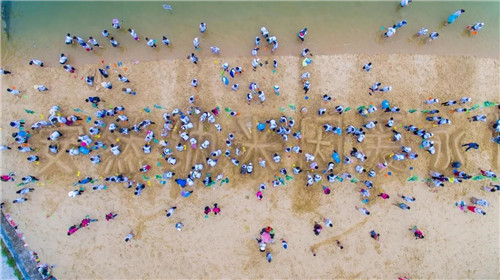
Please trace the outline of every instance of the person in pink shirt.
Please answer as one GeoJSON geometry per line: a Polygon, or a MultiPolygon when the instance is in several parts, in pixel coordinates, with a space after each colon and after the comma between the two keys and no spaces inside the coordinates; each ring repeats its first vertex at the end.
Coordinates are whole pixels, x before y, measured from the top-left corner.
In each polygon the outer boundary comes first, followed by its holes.
{"type": "Polygon", "coordinates": [[[217,202],[216,204],[215,202],[214,207],[212,210],[214,214],[215,215],[216,215],[220,214],[220,210],[221,212],[220,207],[219,209],[217,202]]]}
{"type": "Polygon", "coordinates": [[[261,191],[259,190],[256,194],[257,197],[259,201],[262,200],[263,196],[261,191]]]}
{"type": "Polygon", "coordinates": [[[1,181],[6,182],[11,181],[15,181],[15,177],[14,179],[15,173],[13,172],[11,172],[7,175],[3,175],[0,177],[1,181]]]}
{"type": "Polygon", "coordinates": [[[391,197],[386,193],[381,193],[377,196],[380,197],[385,200],[385,199],[389,199],[391,197]]]}

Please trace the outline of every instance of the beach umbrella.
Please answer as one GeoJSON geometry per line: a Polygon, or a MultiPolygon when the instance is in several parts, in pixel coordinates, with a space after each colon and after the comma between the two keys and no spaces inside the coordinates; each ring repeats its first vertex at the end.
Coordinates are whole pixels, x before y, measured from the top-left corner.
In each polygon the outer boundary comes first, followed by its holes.
{"type": "Polygon", "coordinates": [[[269,233],[265,232],[263,234],[262,232],[261,238],[264,243],[269,243],[271,240],[272,239],[269,233]]]}
{"type": "Polygon", "coordinates": [[[260,132],[261,131],[265,130],[265,124],[261,123],[258,123],[257,128],[260,132]]]}

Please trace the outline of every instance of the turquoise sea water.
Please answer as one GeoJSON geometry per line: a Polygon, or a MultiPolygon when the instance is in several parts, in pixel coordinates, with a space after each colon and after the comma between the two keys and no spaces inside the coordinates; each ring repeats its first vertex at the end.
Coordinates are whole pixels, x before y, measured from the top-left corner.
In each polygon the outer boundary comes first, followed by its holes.
{"type": "MultiPolygon", "coordinates": [[[[497,58],[499,51],[499,2],[433,2],[416,0],[407,7],[400,9],[398,1],[380,2],[318,2],[310,1],[300,2],[95,2],[91,1],[71,2],[38,1],[8,2],[2,0],[2,32],[1,51],[2,65],[26,63],[33,58],[43,59],[48,65],[57,65],[59,53],[63,52],[69,55],[71,64],[76,65],[87,62],[143,60],[170,58],[184,58],[194,50],[192,43],[194,37],[199,36],[201,43],[201,56],[211,55],[208,47],[215,45],[221,47],[221,56],[250,56],[255,36],[259,35],[261,26],[266,26],[270,33],[278,37],[279,45],[276,55],[300,54],[302,47],[309,47],[313,54],[364,53],[395,53],[465,55],[497,58]],[[87,40],[91,35],[106,47],[87,54],[78,46],[66,46],[63,41],[66,33],[80,36],[87,40]],[[436,41],[426,44],[412,35],[423,27],[439,32],[440,36],[436,41]],[[382,39],[382,27],[390,26],[404,19],[408,21],[408,26],[398,30],[397,34],[389,39],[382,39]],[[172,41],[172,47],[166,47],[159,43],[156,49],[147,48],[144,37],[156,38],[160,42],[163,34],[172,41]],[[453,25],[442,26],[448,15],[461,8],[467,10],[453,25]],[[117,49],[111,47],[108,40],[100,34],[106,28],[120,43],[122,47],[117,49]],[[480,21],[486,24],[477,36],[471,36],[465,27],[480,21]],[[296,35],[304,26],[309,28],[305,44],[301,45],[296,35]],[[142,40],[136,43],[126,30],[133,26],[142,40]],[[122,30],[113,30],[111,24],[113,17],[122,20],[122,30]],[[201,37],[198,26],[201,21],[208,23],[208,32],[201,37]],[[172,5],[173,13],[162,8],[164,3],[172,5]]],[[[269,48],[260,53],[269,55],[269,48]]]]}

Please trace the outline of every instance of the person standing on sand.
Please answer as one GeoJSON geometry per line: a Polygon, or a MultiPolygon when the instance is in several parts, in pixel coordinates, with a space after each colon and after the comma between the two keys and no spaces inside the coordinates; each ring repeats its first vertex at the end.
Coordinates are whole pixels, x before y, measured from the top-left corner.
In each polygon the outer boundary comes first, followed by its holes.
{"type": "Polygon", "coordinates": [[[377,241],[379,241],[380,234],[375,232],[375,230],[373,230],[370,232],[370,236],[377,241]]]}

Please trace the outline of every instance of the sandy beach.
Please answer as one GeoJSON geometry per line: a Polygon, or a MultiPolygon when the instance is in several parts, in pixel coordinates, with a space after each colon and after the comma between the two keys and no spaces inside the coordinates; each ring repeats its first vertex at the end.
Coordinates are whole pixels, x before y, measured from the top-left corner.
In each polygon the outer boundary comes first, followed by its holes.
{"type": "MultiPolygon", "coordinates": [[[[30,174],[41,179],[25,204],[8,204],[4,212],[9,213],[25,233],[25,241],[46,263],[57,264],[53,272],[62,279],[109,279],[170,278],[396,278],[405,275],[414,279],[499,279],[499,193],[485,193],[480,187],[490,183],[490,179],[446,184],[444,188],[431,188],[422,181],[406,181],[412,175],[427,179],[430,170],[452,175],[451,161],[462,161],[461,170],[477,176],[479,169],[498,171],[500,165],[499,145],[492,142],[491,122],[499,118],[497,107],[481,108],[469,113],[451,113],[451,107],[423,104],[427,98],[439,98],[441,102],[469,96],[473,101],[466,105],[482,104],[484,101],[499,102],[499,59],[432,55],[314,55],[312,64],[303,69],[300,56],[259,57],[270,62],[252,72],[251,58],[201,58],[198,66],[183,58],[135,63],[125,61],[120,67],[113,61],[79,66],[73,75],[52,64],[44,69],[28,65],[16,67],[14,75],[2,76],[2,88],[15,86],[21,91],[21,97],[2,94],[1,131],[2,144],[12,143],[10,120],[25,119],[31,137],[30,146],[38,149],[39,165],[26,162],[26,156],[13,149],[1,152],[2,175],[15,170],[19,177],[30,174]],[[179,142],[179,133],[160,138],[163,113],[189,107],[188,96],[198,97],[194,104],[206,112],[218,106],[222,113],[216,118],[223,128],[219,134],[212,125],[195,122],[190,136],[211,140],[212,146],[225,150],[227,133],[236,133],[233,149],[245,147],[240,162],[254,162],[254,175],[239,175],[239,168],[222,156],[217,167],[207,169],[212,175],[223,173],[230,183],[209,188],[197,182],[189,199],[180,196],[181,188],[171,180],[162,185],[154,176],[172,169],[179,177],[185,176],[193,164],[203,162],[209,151],[189,149],[178,154],[178,163],[171,168],[160,155],[161,149],[153,143],[153,153],[143,154],[144,132],[127,136],[102,132],[100,142],[121,144],[122,154],[115,158],[107,149],[99,152],[103,156],[100,165],[92,165],[86,156],[71,156],[63,151],[78,144],[76,136],[85,133],[95,119],[95,109],[83,100],[94,95],[105,101],[101,108],[122,105],[131,124],[148,118],[157,122],[152,128],[158,139],[165,139],[173,147],[179,142]],[[366,206],[373,215],[365,216],[354,209],[361,206],[360,183],[322,181],[333,190],[329,196],[324,194],[319,184],[305,187],[305,178],[308,171],[303,155],[284,153],[286,146],[299,144],[303,150],[314,155],[322,170],[330,160],[333,149],[346,156],[353,146],[367,153],[366,169],[375,168],[377,175],[373,180],[372,198],[382,190],[392,197],[384,201],[376,196],[366,206]],[[55,156],[48,152],[46,139],[55,128],[30,131],[28,126],[46,116],[51,106],[60,105],[63,115],[76,114],[84,118],[80,124],[58,128],[65,136],[60,140],[61,152],[55,156]],[[119,173],[131,175],[139,181],[150,182],[140,197],[134,197],[132,189],[106,182],[107,190],[94,191],[87,185],[81,197],[69,198],[67,193],[76,188],[72,184],[86,176],[101,178],[119,173]],[[359,126],[369,119],[383,124],[392,116],[404,138],[399,143],[389,141],[393,133],[382,125],[367,133],[366,140],[361,145],[351,136],[326,134],[321,127],[326,122],[345,128],[347,125],[359,126]],[[294,130],[301,130],[303,137],[300,141],[291,138],[286,145],[274,132],[256,130],[257,122],[291,115],[297,121],[294,130]],[[280,169],[271,159],[273,152],[282,153],[283,163],[287,168],[297,164],[305,170],[275,189],[270,182],[280,169]],[[435,133],[436,155],[431,155],[419,148],[420,140],[401,126],[413,124],[435,133]],[[276,230],[276,243],[267,246],[275,259],[269,264],[253,239],[268,224],[276,230]],[[486,216],[461,212],[454,203],[474,196],[489,200],[486,216]],[[231,80],[241,85],[236,93],[221,83],[221,66],[223,62],[244,67],[244,73],[231,80]],[[372,104],[378,107],[384,99],[402,109],[398,114],[380,112],[363,119],[355,110],[358,106],[372,104]],[[245,96],[248,83],[257,80],[267,97],[264,105],[254,102],[247,106],[245,96]],[[409,144],[420,157],[413,161],[392,162],[389,155],[409,144]],[[439,126],[425,120],[424,109],[438,109],[452,124],[439,126]],[[67,228],[87,215],[100,221],[67,237],[67,228]],[[115,87],[108,91],[99,85],[103,80],[96,68],[110,66],[110,79],[115,87]],[[124,94],[116,77],[119,72],[129,78],[137,96],[124,94]],[[417,198],[409,211],[402,210],[392,204],[402,201],[397,194],[410,194],[417,198]],[[376,81],[392,86],[392,92],[368,95],[368,87],[376,81]],[[311,74],[311,88],[305,101],[300,75],[307,70],[311,74]],[[332,219],[333,229],[325,227],[318,237],[312,231],[315,222],[332,219]],[[218,216],[204,217],[203,208],[218,203],[223,212],[218,216]],[[425,240],[415,240],[408,228],[417,225],[425,234],[425,240]],[[468,122],[466,118],[480,113],[487,116],[488,123],[468,122]],[[469,142],[479,142],[480,149],[465,153],[461,145],[469,142]],[[260,183],[268,183],[261,202],[254,197],[260,183]],[[86,75],[96,75],[95,87],[89,87],[81,80],[86,75]],[[339,104],[353,109],[339,116],[332,111],[339,104]],[[174,216],[167,220],[164,211],[172,206],[178,206],[174,216]],[[118,212],[117,219],[105,222],[104,213],[118,212]],[[257,158],[269,158],[266,170],[257,165],[257,158]],[[370,239],[369,232],[374,229],[380,234],[380,242],[370,239]],[[32,85],[43,84],[50,89],[46,92],[37,92],[32,85]],[[380,171],[375,165],[388,159],[389,168],[380,171]],[[146,163],[153,168],[144,175],[137,170],[146,163]],[[122,240],[131,229],[135,238],[127,244],[122,240]],[[366,62],[373,62],[373,69],[368,73],[361,69],[366,62]],[[193,77],[201,83],[196,91],[189,85],[193,77]],[[290,246],[285,251],[278,240],[284,237],[290,246]],[[281,93],[278,97],[272,92],[273,85],[280,85],[281,93]],[[229,117],[224,108],[241,113],[236,117],[229,117]],[[272,59],[279,60],[279,68],[273,74],[272,59]],[[180,233],[173,224],[182,221],[185,226],[180,233]],[[319,117],[316,110],[327,107],[328,113],[319,117]],[[322,101],[323,93],[333,98],[328,104],[322,101]],[[337,239],[344,243],[341,251],[335,244],[337,239]],[[309,113],[301,115],[300,108],[307,107],[309,113]]],[[[2,183],[2,202],[16,199],[17,182],[2,183]]],[[[352,172],[355,164],[335,166],[335,173],[352,172]]]]}

